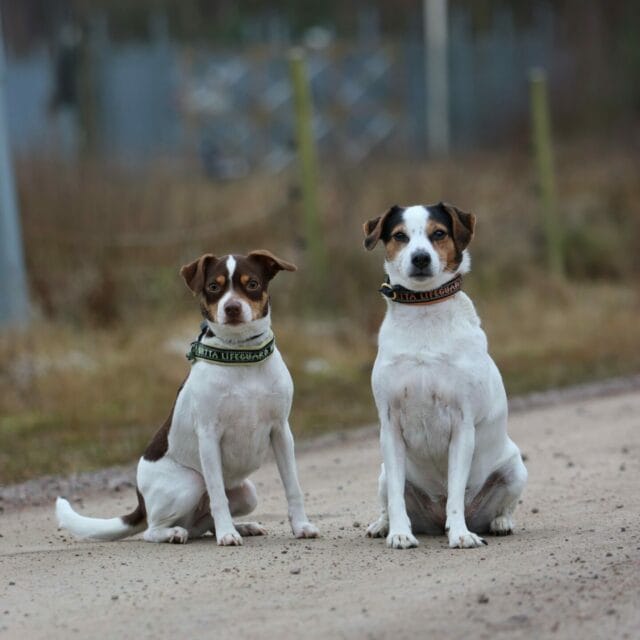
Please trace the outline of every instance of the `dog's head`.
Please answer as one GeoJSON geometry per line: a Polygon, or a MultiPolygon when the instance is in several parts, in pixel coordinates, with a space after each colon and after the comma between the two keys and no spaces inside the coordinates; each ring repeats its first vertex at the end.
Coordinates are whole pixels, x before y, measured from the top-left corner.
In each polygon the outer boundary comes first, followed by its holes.
{"type": "Polygon", "coordinates": [[[269,323],[269,305],[268,284],[280,270],[296,271],[295,265],[281,259],[265,250],[255,250],[245,256],[233,255],[218,258],[210,254],[206,254],[189,264],[182,267],[180,273],[189,289],[200,298],[200,305],[203,316],[217,332],[223,326],[225,333],[242,333],[246,327],[261,322],[269,323]]]}
{"type": "Polygon", "coordinates": [[[367,250],[372,250],[380,240],[384,243],[386,253],[385,268],[392,282],[414,290],[424,290],[442,284],[454,274],[468,271],[469,259],[466,249],[473,236],[476,218],[473,214],[464,212],[449,204],[439,203],[434,205],[405,207],[393,206],[385,214],[364,223],[364,245],[367,250]]]}

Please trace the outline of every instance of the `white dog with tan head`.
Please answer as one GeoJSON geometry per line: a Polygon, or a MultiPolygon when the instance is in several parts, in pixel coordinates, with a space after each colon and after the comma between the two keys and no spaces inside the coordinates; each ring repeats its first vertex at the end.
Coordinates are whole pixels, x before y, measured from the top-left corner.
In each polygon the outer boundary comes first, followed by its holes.
{"type": "Polygon", "coordinates": [[[387,281],[380,290],[387,300],[387,311],[379,333],[379,349],[372,375],[372,386],[380,421],[380,434],[383,463],[379,481],[380,517],[367,528],[368,537],[386,537],[388,547],[402,549],[417,546],[416,533],[435,534],[447,533],[450,547],[468,548],[486,544],[480,534],[508,535],[513,529],[512,515],[528,477],[519,449],[507,435],[507,399],[501,376],[487,349],[487,339],[470,298],[460,290],[462,277],[471,267],[467,247],[474,234],[475,216],[443,203],[428,206],[392,207],[384,215],[364,223],[365,247],[371,251],[381,240],[385,245],[387,281]]]}

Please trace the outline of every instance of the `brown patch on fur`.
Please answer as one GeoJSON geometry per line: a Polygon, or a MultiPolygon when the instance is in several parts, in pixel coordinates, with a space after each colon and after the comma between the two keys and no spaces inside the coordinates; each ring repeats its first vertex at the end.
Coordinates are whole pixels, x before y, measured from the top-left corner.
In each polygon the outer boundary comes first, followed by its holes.
{"type": "Polygon", "coordinates": [[[206,274],[212,264],[218,262],[217,258],[211,254],[205,254],[191,263],[185,265],[180,269],[180,273],[189,289],[195,294],[199,294],[203,290],[205,282],[206,274]]]}
{"type": "Polygon", "coordinates": [[[476,221],[476,217],[474,214],[465,212],[454,206],[446,203],[440,203],[445,212],[449,215],[451,219],[453,240],[457,249],[461,253],[467,247],[473,238],[476,221]]]}
{"type": "Polygon", "coordinates": [[[365,237],[364,244],[365,249],[370,250],[374,249],[378,242],[382,239],[385,243],[389,240],[390,236],[385,227],[394,226],[394,221],[397,216],[401,216],[404,209],[398,205],[394,205],[382,215],[367,221],[363,225],[363,229],[365,237]]]}
{"type": "Polygon", "coordinates": [[[251,252],[246,256],[234,256],[236,263],[233,279],[234,292],[248,303],[251,309],[251,319],[256,320],[266,316],[269,310],[268,284],[281,271],[297,271],[297,266],[278,257],[266,250],[256,250],[251,252]]]}
{"type": "Polygon", "coordinates": [[[459,267],[462,255],[458,250],[454,241],[449,231],[445,225],[433,219],[428,219],[426,227],[426,234],[440,258],[441,262],[445,264],[445,270],[453,272],[459,267]],[[433,235],[438,231],[446,233],[443,237],[439,239],[433,235]]]}
{"type": "Polygon", "coordinates": [[[249,305],[251,309],[252,316],[252,320],[256,320],[265,316],[268,311],[268,305],[269,297],[267,293],[263,292],[261,300],[258,301],[248,300],[249,305]]]}
{"type": "Polygon", "coordinates": [[[138,504],[134,511],[126,515],[121,517],[124,524],[132,527],[136,526],[145,520],[147,515],[145,502],[143,497],[139,490],[136,489],[138,504]]]}
{"type": "Polygon", "coordinates": [[[406,233],[406,227],[403,222],[394,226],[389,233],[389,238],[385,243],[385,249],[386,259],[389,261],[393,261],[406,245],[406,242],[402,242],[397,240],[393,237],[395,233],[400,232],[406,233]]]}
{"type": "Polygon", "coordinates": [[[251,251],[247,256],[247,259],[261,263],[269,280],[271,280],[278,272],[282,270],[294,272],[298,269],[294,264],[280,258],[268,251],[263,249],[251,251]]]}
{"type": "MultiPolygon", "coordinates": [[[[175,405],[175,401],[174,404],[169,415],[165,421],[155,434],[142,455],[144,459],[150,461],[156,461],[162,458],[166,453],[168,449],[168,435],[171,427],[175,405]]],[[[188,375],[180,386],[176,395],[176,401],[188,377],[188,375]]]]}

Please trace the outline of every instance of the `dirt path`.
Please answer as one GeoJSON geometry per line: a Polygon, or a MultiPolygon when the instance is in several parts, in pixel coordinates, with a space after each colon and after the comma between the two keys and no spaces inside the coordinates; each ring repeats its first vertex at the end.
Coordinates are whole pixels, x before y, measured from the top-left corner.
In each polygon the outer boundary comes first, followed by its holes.
{"type": "MultiPolygon", "coordinates": [[[[324,536],[312,541],[293,541],[286,523],[284,497],[273,463],[254,476],[262,499],[254,516],[268,527],[270,536],[245,540],[243,548],[218,548],[210,537],[181,546],[148,544],[136,538],[114,543],[81,543],[56,532],[52,507],[6,508],[0,516],[0,638],[217,638],[487,638],[636,638],[640,627],[640,393],[570,403],[514,415],[509,430],[526,455],[531,479],[517,516],[517,534],[508,538],[489,538],[489,547],[473,550],[448,550],[444,538],[422,538],[418,550],[388,551],[382,541],[364,539],[364,525],[375,516],[375,487],[379,458],[377,441],[369,432],[299,454],[299,464],[309,512],[324,536]]],[[[84,496],[81,512],[103,516],[123,513],[135,503],[133,489],[84,496]]]]}

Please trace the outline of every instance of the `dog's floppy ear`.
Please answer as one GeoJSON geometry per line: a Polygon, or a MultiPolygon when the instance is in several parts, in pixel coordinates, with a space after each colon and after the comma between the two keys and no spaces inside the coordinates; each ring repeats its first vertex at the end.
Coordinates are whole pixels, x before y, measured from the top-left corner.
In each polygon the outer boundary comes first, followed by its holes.
{"type": "Polygon", "coordinates": [[[463,251],[469,244],[474,234],[476,219],[474,214],[465,212],[452,205],[442,202],[441,201],[440,205],[451,218],[452,230],[452,236],[456,247],[459,252],[463,251]]]}
{"type": "Polygon", "coordinates": [[[270,280],[280,271],[296,271],[297,267],[291,263],[279,258],[267,250],[261,249],[250,252],[247,257],[256,260],[261,263],[265,270],[268,278],[270,280]]]}
{"type": "Polygon", "coordinates": [[[209,264],[217,262],[217,258],[211,254],[205,254],[200,257],[191,263],[183,266],[180,270],[180,274],[184,280],[189,289],[195,294],[202,292],[207,269],[209,264]]]}
{"type": "Polygon", "coordinates": [[[368,251],[374,249],[380,239],[385,221],[390,214],[402,209],[397,205],[393,205],[382,216],[369,220],[363,224],[363,229],[365,237],[364,246],[368,251]]]}

